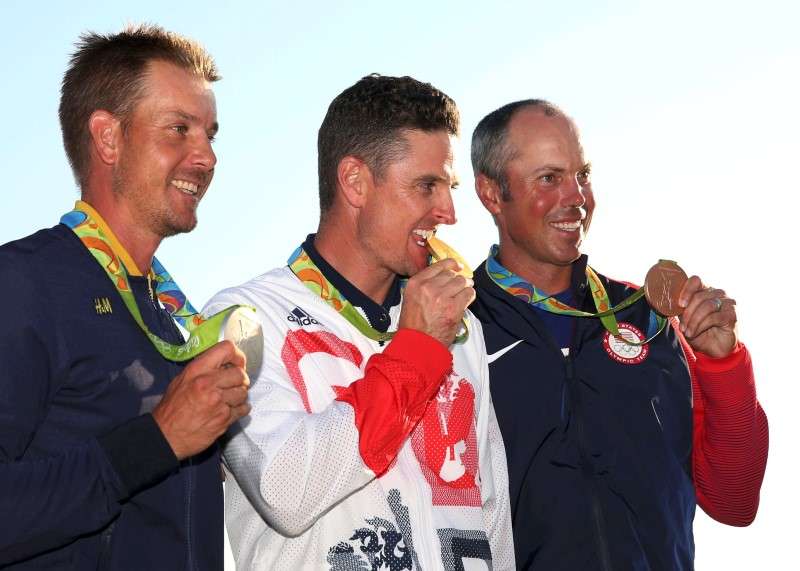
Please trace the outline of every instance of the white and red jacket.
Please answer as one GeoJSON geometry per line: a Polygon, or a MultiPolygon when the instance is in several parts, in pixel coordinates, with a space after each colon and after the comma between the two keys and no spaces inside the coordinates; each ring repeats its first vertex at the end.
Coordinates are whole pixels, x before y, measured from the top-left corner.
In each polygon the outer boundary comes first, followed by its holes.
{"type": "MultiPolygon", "coordinates": [[[[385,347],[367,338],[310,290],[286,267],[279,267],[239,287],[222,290],[204,308],[207,315],[235,303],[254,305],[264,330],[264,361],[259,374],[252,382],[249,394],[252,411],[235,428],[223,454],[232,476],[226,484],[226,518],[237,569],[401,569],[454,570],[490,558],[493,571],[515,568],[505,452],[490,398],[488,368],[480,323],[469,313],[470,334],[466,342],[446,348],[433,338],[414,330],[400,330],[385,347]]],[[[391,309],[392,330],[398,325],[400,305],[391,309]]]]}

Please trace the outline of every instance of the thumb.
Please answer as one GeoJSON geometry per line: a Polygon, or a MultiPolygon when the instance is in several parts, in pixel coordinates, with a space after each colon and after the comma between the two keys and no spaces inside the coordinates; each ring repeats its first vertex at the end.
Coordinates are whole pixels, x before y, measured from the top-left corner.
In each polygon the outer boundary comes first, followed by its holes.
{"type": "Polygon", "coordinates": [[[235,367],[244,368],[246,363],[244,354],[229,340],[223,340],[214,345],[192,360],[192,362],[186,367],[199,371],[204,371],[222,368],[224,366],[230,365],[235,367]]]}

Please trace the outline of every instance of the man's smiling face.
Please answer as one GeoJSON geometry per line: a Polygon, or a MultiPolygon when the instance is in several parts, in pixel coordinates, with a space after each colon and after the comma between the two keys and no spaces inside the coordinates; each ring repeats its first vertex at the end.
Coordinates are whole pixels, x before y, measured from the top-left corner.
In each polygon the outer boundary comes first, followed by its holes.
{"type": "Polygon", "coordinates": [[[496,220],[505,243],[525,256],[529,265],[544,265],[567,266],[579,257],[581,243],[589,226],[594,208],[594,201],[590,179],[590,166],[585,160],[583,150],[576,130],[572,122],[561,114],[552,116],[535,107],[522,108],[514,114],[508,126],[507,143],[511,151],[511,158],[506,164],[507,196],[500,203],[496,220]]]}
{"type": "Polygon", "coordinates": [[[214,95],[209,83],[188,71],[167,62],[155,60],[149,63],[144,82],[144,94],[137,102],[126,121],[120,156],[114,172],[114,192],[126,201],[138,224],[157,236],[164,237],[193,230],[197,223],[196,210],[213,177],[216,160],[211,144],[218,128],[214,95]]]}

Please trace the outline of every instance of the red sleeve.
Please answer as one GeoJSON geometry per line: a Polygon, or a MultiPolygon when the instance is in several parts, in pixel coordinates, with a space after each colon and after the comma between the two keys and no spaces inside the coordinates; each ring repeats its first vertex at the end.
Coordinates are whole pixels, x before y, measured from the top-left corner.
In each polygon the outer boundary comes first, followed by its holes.
{"type": "Polygon", "coordinates": [[[337,400],[349,403],[355,411],[355,421],[359,434],[359,448],[361,456],[367,466],[379,477],[387,470],[410,433],[422,417],[429,402],[437,393],[442,381],[452,368],[452,354],[440,342],[424,333],[410,329],[400,329],[383,353],[373,355],[367,362],[364,377],[351,383],[348,387],[335,387],[337,400]]]}
{"type": "Polygon", "coordinates": [[[692,383],[694,428],[692,461],[693,477],[698,503],[709,516],[725,524],[736,526],[747,526],[754,520],[758,508],[760,487],[764,477],[768,448],[768,429],[767,418],[756,397],[755,383],[749,351],[740,343],[729,356],[721,359],[711,358],[701,353],[694,353],[680,332],[676,329],[687,357],[692,383]]]}

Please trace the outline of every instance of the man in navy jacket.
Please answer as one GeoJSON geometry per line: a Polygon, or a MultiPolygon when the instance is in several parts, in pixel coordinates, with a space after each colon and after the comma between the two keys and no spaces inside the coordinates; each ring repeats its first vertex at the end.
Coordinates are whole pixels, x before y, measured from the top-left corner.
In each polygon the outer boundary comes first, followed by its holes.
{"type": "Polygon", "coordinates": [[[593,273],[579,249],[594,209],[590,164],[586,161],[575,125],[560,109],[543,100],[526,100],[506,105],[483,118],[473,134],[472,157],[477,194],[498,228],[499,241],[474,276],[477,299],[471,308],[483,324],[490,369],[492,397],[507,451],[517,567],[540,570],[692,570],[694,555],[692,523],[697,502],[711,517],[731,525],[747,525],[754,519],[767,456],[767,420],[756,398],[750,356],[737,337],[735,302],[721,290],[705,287],[697,275],[690,278],[678,295],[682,313],[648,343],[644,343],[659,330],[657,317],[643,298],[615,315],[623,341],[607,330],[598,318],[564,315],[566,307],[589,312],[620,303],[637,289],[593,273]]]}
{"type": "Polygon", "coordinates": [[[184,343],[181,334],[153,290],[152,258],[162,238],[195,228],[197,206],[212,179],[216,158],[210,144],[217,129],[216,108],[210,84],[218,78],[214,63],[199,45],[153,26],[142,26],[109,36],[84,34],[64,79],[60,109],[65,148],[82,193],[73,215],[98,234],[81,238],[65,222],[0,247],[0,289],[5,305],[0,327],[0,567],[11,569],[172,569],[217,570],[223,567],[223,525],[220,457],[215,442],[231,423],[248,412],[244,355],[229,342],[216,344],[186,366],[163,358],[123,303],[122,293],[133,295],[144,328],[174,346],[184,343]],[[108,279],[120,266],[125,268],[126,279],[108,279]],[[102,253],[96,260],[89,248],[102,253]]]}

